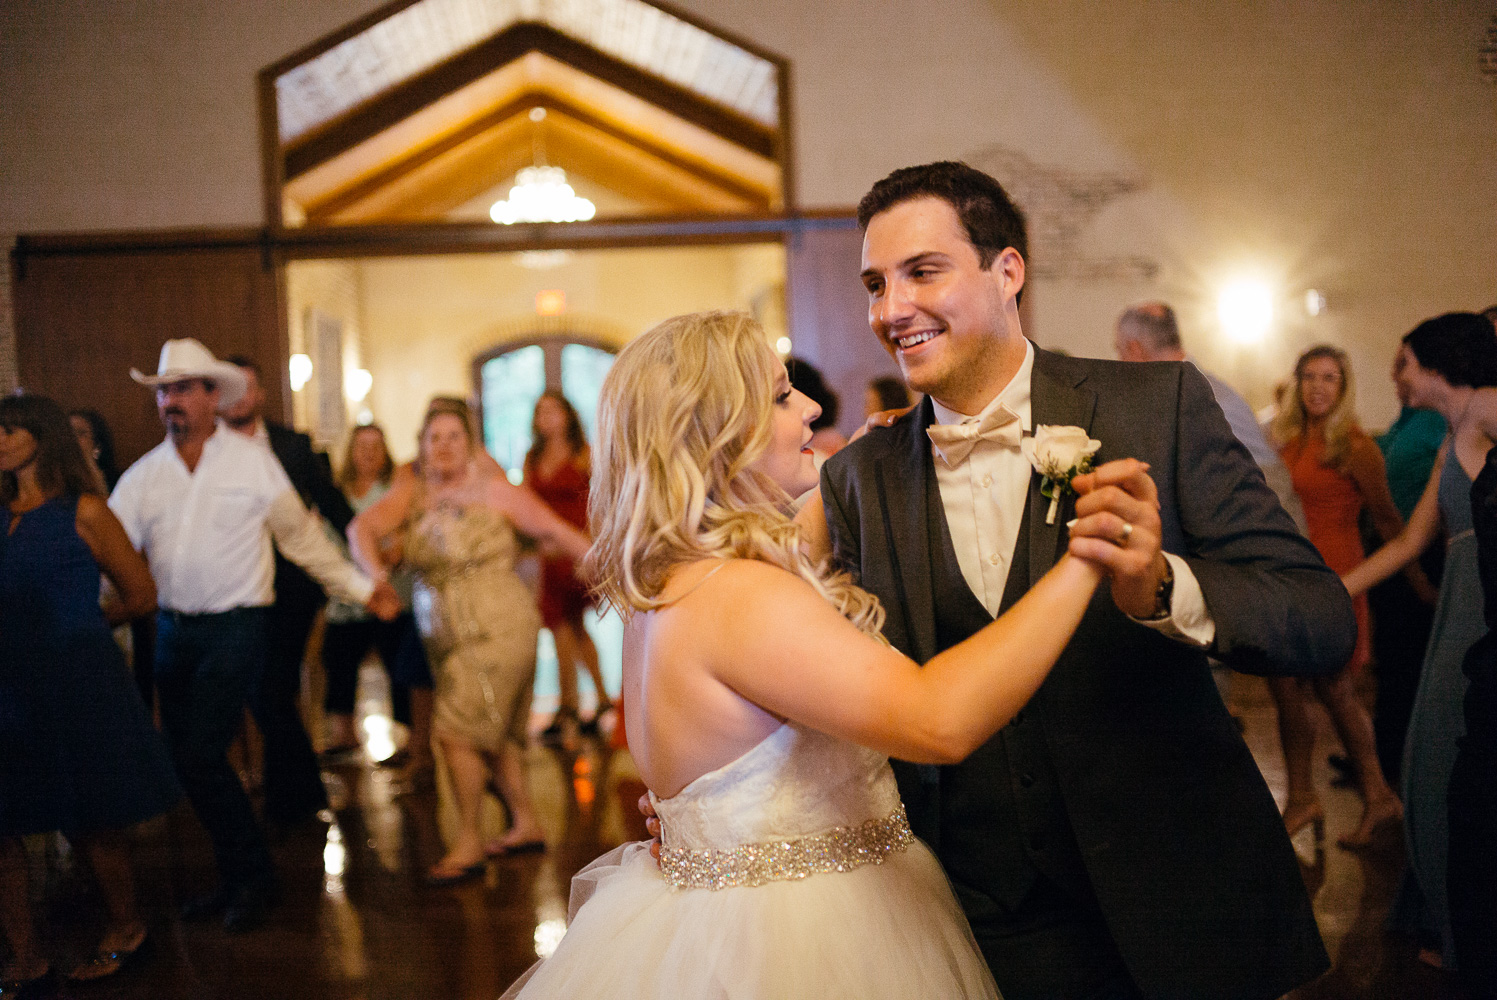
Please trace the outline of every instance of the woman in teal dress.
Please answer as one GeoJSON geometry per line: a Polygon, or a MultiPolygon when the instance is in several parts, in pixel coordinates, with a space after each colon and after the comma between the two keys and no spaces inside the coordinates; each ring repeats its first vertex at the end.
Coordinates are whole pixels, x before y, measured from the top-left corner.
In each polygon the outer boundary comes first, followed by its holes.
{"type": "Polygon", "coordinates": [[[7,530],[0,538],[0,803],[0,922],[11,949],[10,963],[0,970],[0,995],[11,996],[51,971],[33,935],[22,836],[60,830],[90,860],[110,913],[96,954],[71,972],[72,979],[94,979],[114,973],[142,945],[147,931],[135,904],[126,828],[169,809],[181,796],[164,744],[151,723],[110,627],[153,610],[156,589],[146,565],[97,491],[64,411],[45,397],[22,395],[0,399],[0,498],[7,512],[7,530]],[[100,607],[101,570],[116,593],[100,607]]]}
{"type": "Polygon", "coordinates": [[[1490,322],[1476,313],[1450,313],[1422,323],[1403,339],[1404,363],[1397,374],[1413,406],[1438,410],[1452,429],[1436,460],[1428,485],[1403,532],[1342,578],[1353,597],[1405,567],[1440,536],[1442,521],[1447,546],[1445,567],[1431,635],[1405,743],[1403,771],[1405,830],[1409,864],[1394,921],[1415,933],[1427,945],[1422,958],[1453,969],[1455,957],[1447,895],[1448,812],[1447,795],[1458,742],[1464,731],[1463,704],[1467,681],[1462,669],[1467,652],[1485,632],[1471,504],[1471,485],[1494,441],[1488,402],[1497,395],[1483,387],[1497,386],[1497,340],[1490,322]]]}

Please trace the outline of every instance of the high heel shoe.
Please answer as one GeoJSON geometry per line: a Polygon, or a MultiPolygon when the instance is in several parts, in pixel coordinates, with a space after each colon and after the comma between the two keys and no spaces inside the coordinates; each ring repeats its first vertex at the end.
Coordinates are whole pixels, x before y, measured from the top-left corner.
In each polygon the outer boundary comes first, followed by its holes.
{"type": "Polygon", "coordinates": [[[1317,844],[1323,841],[1325,836],[1325,815],[1323,807],[1318,802],[1308,806],[1288,808],[1282,816],[1288,836],[1292,838],[1307,826],[1313,826],[1314,839],[1317,844]]]}
{"type": "Polygon", "coordinates": [[[599,735],[600,721],[604,715],[614,710],[615,706],[611,700],[605,698],[599,702],[591,718],[580,723],[580,732],[586,735],[599,735]]]}
{"type": "Polygon", "coordinates": [[[541,741],[552,746],[558,746],[569,753],[577,749],[580,727],[577,710],[570,706],[563,705],[559,707],[552,721],[540,734],[541,741]]]}
{"type": "Polygon", "coordinates": [[[131,946],[108,951],[101,947],[95,954],[81,963],[66,975],[69,980],[80,982],[97,980],[116,974],[126,967],[149,942],[148,931],[143,927],[131,946]]]}

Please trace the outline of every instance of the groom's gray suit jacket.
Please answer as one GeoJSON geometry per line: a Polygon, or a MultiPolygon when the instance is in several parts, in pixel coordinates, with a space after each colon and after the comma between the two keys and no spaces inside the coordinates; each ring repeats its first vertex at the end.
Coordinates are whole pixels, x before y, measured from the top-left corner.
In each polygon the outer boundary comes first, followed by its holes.
{"type": "MultiPolygon", "coordinates": [[[[1098,904],[1133,980],[1148,997],[1271,998],[1319,974],[1328,965],[1297,864],[1270,793],[1212,683],[1206,653],[1137,624],[1117,610],[1104,585],[1030,708],[1040,716],[1050,771],[1098,904]]],[[[1148,462],[1159,492],[1164,549],[1187,559],[1217,628],[1210,654],[1242,672],[1323,676],[1340,668],[1350,656],[1357,632],[1349,596],[1281,507],[1250,455],[1232,434],[1205,379],[1188,363],[1112,363],[1036,351],[1031,386],[1033,424],[1078,425],[1102,442],[1097,462],[1131,456],[1148,462]]],[[[928,515],[934,471],[926,428],[933,418],[929,400],[891,428],[875,430],[825,462],[821,489],[837,561],[885,603],[887,639],[918,662],[927,662],[938,650],[928,515]]],[[[1037,474],[1029,491],[1027,561],[1032,585],[1063,553],[1069,501],[1049,526],[1037,474]]],[[[940,851],[941,788],[931,769],[895,762],[914,830],[940,851]]],[[[994,787],[1013,776],[994,773],[994,787]]]]}

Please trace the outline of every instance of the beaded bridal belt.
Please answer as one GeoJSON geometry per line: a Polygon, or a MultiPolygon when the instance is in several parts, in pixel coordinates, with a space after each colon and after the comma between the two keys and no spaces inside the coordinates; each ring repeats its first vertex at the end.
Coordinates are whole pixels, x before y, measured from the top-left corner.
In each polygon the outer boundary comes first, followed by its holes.
{"type": "Polygon", "coordinates": [[[667,880],[675,887],[717,889],[760,886],[772,881],[801,880],[813,874],[848,871],[867,864],[881,864],[890,853],[904,851],[914,840],[902,804],[886,817],[870,820],[856,827],[837,827],[820,834],[752,844],[724,850],[662,847],[659,864],[667,880]]]}

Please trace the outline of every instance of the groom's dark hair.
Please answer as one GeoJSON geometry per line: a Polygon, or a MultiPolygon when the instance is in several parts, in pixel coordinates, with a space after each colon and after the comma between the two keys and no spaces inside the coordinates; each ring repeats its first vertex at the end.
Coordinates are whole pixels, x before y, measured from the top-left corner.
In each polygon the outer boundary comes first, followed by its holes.
{"type": "Polygon", "coordinates": [[[962,162],[943,161],[896,170],[876,183],[857,205],[858,224],[865,230],[873,217],[901,203],[923,197],[936,197],[953,206],[978,256],[981,266],[986,270],[1004,249],[1011,247],[1027,260],[1028,254],[1025,218],[998,180],[962,162]]]}

